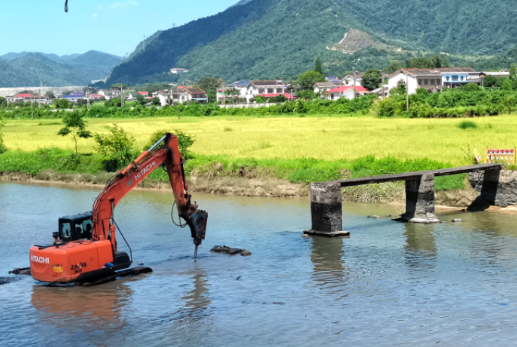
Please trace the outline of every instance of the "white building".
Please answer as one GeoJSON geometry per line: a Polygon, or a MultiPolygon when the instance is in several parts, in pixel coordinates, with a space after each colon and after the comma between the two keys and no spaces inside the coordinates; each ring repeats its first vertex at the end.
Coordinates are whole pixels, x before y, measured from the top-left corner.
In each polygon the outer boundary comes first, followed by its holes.
{"type": "Polygon", "coordinates": [[[413,68],[411,69],[401,69],[388,76],[388,89],[390,90],[397,87],[400,81],[407,83],[408,94],[415,94],[418,88],[424,88],[432,92],[440,91],[442,88],[442,76],[439,72],[427,69],[419,69],[413,68]]]}
{"type": "Polygon", "coordinates": [[[171,74],[181,74],[189,72],[189,70],[182,68],[173,68],[170,70],[171,74]]]}
{"type": "MultiPolygon", "coordinates": [[[[347,74],[341,81],[342,85],[347,86],[353,86],[354,84],[354,74],[347,74]]],[[[362,81],[364,74],[363,72],[356,72],[355,75],[355,81],[356,86],[360,86],[362,85],[362,81]]]]}
{"type": "Polygon", "coordinates": [[[287,87],[282,80],[254,80],[248,85],[247,90],[247,95],[258,96],[256,95],[271,94],[285,94],[287,87]]]}

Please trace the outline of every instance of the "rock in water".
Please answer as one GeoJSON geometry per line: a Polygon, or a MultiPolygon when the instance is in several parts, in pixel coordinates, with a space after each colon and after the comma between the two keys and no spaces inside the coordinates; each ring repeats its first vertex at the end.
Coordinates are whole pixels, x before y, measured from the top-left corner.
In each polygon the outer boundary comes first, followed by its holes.
{"type": "Polygon", "coordinates": [[[227,254],[233,255],[237,254],[241,254],[241,256],[247,256],[251,255],[251,252],[250,252],[245,249],[233,248],[226,246],[214,246],[211,250],[211,252],[227,254]]]}
{"type": "Polygon", "coordinates": [[[461,222],[464,220],[460,219],[452,219],[451,222],[461,222]]]}

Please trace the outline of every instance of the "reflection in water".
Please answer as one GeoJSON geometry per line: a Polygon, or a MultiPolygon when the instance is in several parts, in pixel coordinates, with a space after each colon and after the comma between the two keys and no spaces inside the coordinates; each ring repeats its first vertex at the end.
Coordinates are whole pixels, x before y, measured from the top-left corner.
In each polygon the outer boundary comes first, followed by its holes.
{"type": "Polygon", "coordinates": [[[192,275],[193,285],[194,283],[194,289],[186,293],[181,299],[186,301],[186,307],[192,309],[192,310],[205,309],[208,307],[211,302],[210,298],[207,294],[209,285],[206,279],[206,273],[204,269],[200,268],[187,272],[188,275],[192,275]]]}
{"type": "Polygon", "coordinates": [[[127,324],[121,318],[121,310],[126,304],[128,300],[133,294],[133,290],[128,286],[122,283],[110,283],[95,287],[81,287],[77,286],[65,287],[55,287],[36,285],[33,286],[31,305],[40,312],[39,320],[55,325],[58,328],[75,330],[80,329],[85,332],[95,331],[99,330],[117,332],[127,324]]]}
{"type": "Polygon", "coordinates": [[[435,226],[434,224],[429,224],[405,223],[405,232],[406,240],[405,253],[406,263],[410,266],[434,266],[434,259],[436,261],[437,250],[433,233],[435,226]],[[433,260],[432,263],[428,260],[433,260]]]}
{"type": "Polygon", "coordinates": [[[211,300],[208,294],[210,285],[207,282],[205,269],[200,268],[196,268],[189,271],[177,273],[180,275],[192,276],[193,284],[194,288],[183,295],[181,299],[186,301],[185,307],[180,309],[173,315],[175,317],[171,320],[178,320],[181,324],[192,320],[198,320],[207,315],[206,310],[209,307],[211,300]]]}
{"type": "MultiPolygon", "coordinates": [[[[345,268],[342,259],[344,254],[342,238],[333,238],[317,237],[312,237],[312,247],[311,260],[314,266],[314,281],[320,286],[327,288],[333,288],[335,284],[340,284],[344,282],[345,272],[345,268]]],[[[342,290],[336,290],[331,293],[339,292],[342,290]]]]}

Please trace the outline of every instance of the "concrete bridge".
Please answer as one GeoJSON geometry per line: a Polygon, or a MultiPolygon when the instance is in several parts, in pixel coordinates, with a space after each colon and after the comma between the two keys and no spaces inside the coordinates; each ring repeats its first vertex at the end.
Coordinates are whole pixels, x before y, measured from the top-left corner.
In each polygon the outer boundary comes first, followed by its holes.
{"type": "Polygon", "coordinates": [[[435,214],[435,177],[473,172],[484,171],[484,178],[480,198],[487,203],[493,205],[495,201],[500,173],[503,168],[502,164],[477,164],[479,165],[466,166],[453,168],[404,173],[335,181],[311,183],[311,206],[312,228],[304,233],[327,236],[333,236],[348,235],[343,231],[342,220],[342,192],[340,188],[361,185],[399,181],[405,181],[406,195],[406,212],[399,218],[404,221],[419,223],[436,223],[440,221],[435,214]]]}

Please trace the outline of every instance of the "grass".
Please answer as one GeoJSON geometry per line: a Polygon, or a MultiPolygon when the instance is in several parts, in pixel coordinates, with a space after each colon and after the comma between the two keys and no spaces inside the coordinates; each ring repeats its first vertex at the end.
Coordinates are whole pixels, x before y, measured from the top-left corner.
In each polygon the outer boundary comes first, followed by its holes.
{"type": "MultiPolygon", "coordinates": [[[[196,142],[192,148],[194,154],[206,156],[224,156],[235,159],[282,159],[287,160],[309,158],[326,161],[353,160],[371,155],[377,158],[392,157],[400,160],[428,158],[453,165],[465,165],[465,159],[461,148],[477,148],[481,153],[486,146],[497,148],[515,148],[514,132],[517,127],[517,116],[507,116],[476,118],[477,128],[470,128],[469,132],[457,126],[457,121],[450,119],[380,119],[368,116],[360,117],[266,117],[262,118],[252,117],[184,117],[179,121],[173,118],[117,119],[87,119],[88,129],[93,132],[106,133],[111,124],[116,123],[135,136],[137,148],[142,148],[154,131],[161,129],[182,130],[195,137],[196,142]]],[[[8,149],[29,152],[45,147],[73,150],[73,141],[69,138],[56,135],[62,125],[53,120],[8,120],[3,130],[4,142],[8,149]]],[[[79,151],[83,153],[94,153],[94,139],[81,140],[79,142],[79,151]]]]}

